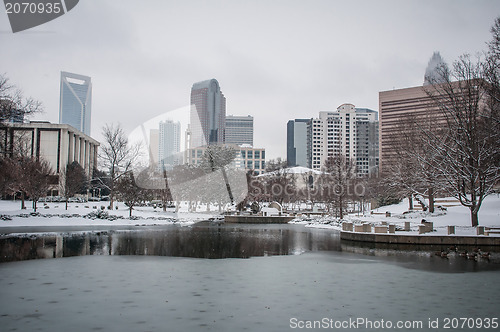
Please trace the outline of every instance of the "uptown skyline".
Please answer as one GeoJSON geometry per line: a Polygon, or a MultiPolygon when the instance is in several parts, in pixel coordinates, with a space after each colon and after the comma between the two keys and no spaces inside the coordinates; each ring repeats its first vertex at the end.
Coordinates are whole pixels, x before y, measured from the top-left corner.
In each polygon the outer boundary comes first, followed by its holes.
{"type": "Polygon", "coordinates": [[[58,122],[60,70],[66,70],[92,76],[92,136],[100,141],[102,124],[120,122],[127,133],[141,123],[163,113],[189,106],[188,94],[192,83],[204,78],[216,77],[223,85],[224,94],[229,97],[227,107],[230,114],[254,115],[254,146],[265,146],[269,159],[286,156],[286,121],[296,118],[313,118],[320,109],[333,109],[346,100],[378,111],[378,92],[421,85],[428,61],[434,51],[439,51],[443,59],[450,63],[464,53],[475,54],[486,48],[485,43],[491,38],[490,29],[500,10],[500,2],[496,1],[365,1],[259,1],[246,2],[216,1],[210,4],[197,0],[186,2],[150,1],[146,7],[142,2],[101,0],[98,11],[96,2],[82,2],[61,18],[24,32],[12,34],[5,12],[0,14],[0,38],[4,47],[0,55],[0,72],[4,73],[28,95],[44,102],[45,113],[38,114],[31,119],[58,122]],[[210,38],[203,32],[210,26],[210,38]]]}

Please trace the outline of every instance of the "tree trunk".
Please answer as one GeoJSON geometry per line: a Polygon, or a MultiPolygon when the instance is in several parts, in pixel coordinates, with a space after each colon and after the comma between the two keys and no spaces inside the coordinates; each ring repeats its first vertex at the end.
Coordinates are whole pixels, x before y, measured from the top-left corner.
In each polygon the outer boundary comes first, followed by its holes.
{"type": "Polygon", "coordinates": [[[25,196],[23,191],[21,191],[21,208],[22,210],[26,209],[25,202],[25,196]]]}
{"type": "Polygon", "coordinates": [[[68,198],[66,198],[65,205],[65,210],[68,210],[68,198]]]}
{"type": "Polygon", "coordinates": [[[130,205],[129,212],[129,217],[133,216],[132,215],[132,211],[133,207],[131,206],[130,205]]]}
{"type": "Polygon", "coordinates": [[[435,202],[434,191],[432,187],[430,188],[429,189],[429,212],[432,213],[435,211],[435,202]]]}
{"type": "Polygon", "coordinates": [[[34,199],[33,202],[33,204],[34,212],[38,211],[37,210],[37,200],[34,199]]]}
{"type": "Polygon", "coordinates": [[[110,180],[111,178],[110,187],[110,195],[109,193],[110,202],[109,209],[112,210],[113,210],[113,200],[115,184],[116,178],[115,180],[115,175],[114,164],[110,172],[110,180]]]}
{"type": "Polygon", "coordinates": [[[343,201],[341,198],[339,201],[339,219],[343,219],[343,201]]]}
{"type": "Polygon", "coordinates": [[[411,193],[408,197],[409,203],[409,210],[413,210],[414,209],[413,202],[413,196],[411,193]]]}
{"type": "Polygon", "coordinates": [[[471,207],[470,209],[471,211],[471,219],[472,225],[473,227],[477,227],[479,225],[478,222],[478,212],[473,210],[475,210],[475,209],[471,207]]]}

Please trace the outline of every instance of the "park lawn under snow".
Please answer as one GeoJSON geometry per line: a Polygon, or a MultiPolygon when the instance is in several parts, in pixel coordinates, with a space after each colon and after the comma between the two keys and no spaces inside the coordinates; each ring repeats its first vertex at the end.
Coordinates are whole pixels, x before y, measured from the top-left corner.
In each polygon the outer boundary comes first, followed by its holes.
{"type": "MultiPolygon", "coordinates": [[[[421,224],[422,219],[433,222],[435,231],[431,233],[426,233],[424,236],[447,235],[447,226],[452,225],[456,226],[456,235],[463,236],[476,236],[476,228],[471,226],[470,211],[467,207],[461,206],[457,201],[455,206],[446,207],[446,211],[442,211],[437,208],[435,213],[424,212],[416,210],[409,213],[403,213],[408,211],[408,200],[404,199],[401,203],[382,207],[372,210],[373,214],[368,214],[362,215],[352,214],[345,216],[344,221],[353,222],[356,224],[366,223],[370,223],[375,225],[380,224],[384,221],[403,228],[406,221],[411,222],[411,232],[399,233],[399,235],[413,235],[418,234],[418,225],[421,224]],[[386,212],[390,212],[391,217],[386,217],[386,212]]],[[[489,227],[500,227],[500,199],[499,195],[489,195],[483,202],[479,212],[479,225],[489,227]]],[[[341,222],[334,218],[330,217],[319,217],[304,220],[296,219],[292,223],[304,224],[308,227],[341,229],[341,222]]],[[[450,203],[439,203],[438,201],[437,205],[446,205],[450,203]]],[[[491,234],[490,236],[500,236],[491,234]]]]}
{"type": "Polygon", "coordinates": [[[129,208],[120,202],[114,204],[119,208],[114,210],[101,209],[101,206],[106,207],[110,203],[108,202],[68,203],[68,210],[65,209],[65,203],[38,203],[36,215],[33,215],[32,201],[26,201],[25,205],[28,209],[22,210],[20,201],[1,201],[0,203],[0,227],[50,226],[101,226],[112,225],[116,226],[153,225],[164,225],[176,223],[183,225],[189,225],[201,220],[206,220],[218,213],[213,207],[211,212],[207,212],[205,206],[197,210],[201,212],[188,212],[186,205],[182,204],[178,214],[171,210],[164,212],[161,208],[145,207],[134,207],[132,214],[132,218],[129,218],[129,208]],[[91,215],[106,212],[111,217],[102,219],[91,215]]]}
{"type": "MultiPolygon", "coordinates": [[[[134,207],[133,217],[129,219],[129,210],[123,203],[117,202],[118,209],[111,211],[104,209],[112,217],[104,219],[87,217],[91,213],[96,213],[101,210],[101,206],[108,206],[108,202],[68,203],[68,210],[65,210],[65,203],[39,203],[36,216],[30,215],[33,211],[30,201],[26,201],[27,210],[20,210],[20,201],[0,201],[0,227],[67,226],[135,226],[166,225],[176,223],[182,225],[190,225],[199,221],[208,219],[219,213],[216,207],[211,207],[211,211],[206,211],[206,206],[199,206],[197,212],[189,212],[186,203],[182,203],[179,212],[170,211],[164,212],[161,208],[145,207],[134,207]]],[[[416,210],[407,214],[408,202],[405,198],[401,203],[372,210],[373,214],[369,213],[362,215],[353,214],[345,216],[344,220],[358,224],[367,222],[375,225],[380,224],[384,221],[402,228],[407,220],[411,223],[411,232],[398,233],[404,235],[413,235],[418,234],[418,226],[423,219],[434,223],[435,232],[425,234],[425,236],[446,235],[448,225],[456,225],[456,235],[476,236],[476,229],[471,226],[469,209],[460,205],[456,202],[444,212],[436,208],[435,214],[416,210]],[[386,217],[386,212],[390,212],[392,217],[386,217]]],[[[484,200],[479,213],[479,225],[489,227],[500,227],[500,195],[490,195],[484,200]]],[[[341,229],[341,220],[328,216],[324,217],[296,219],[291,223],[303,224],[307,227],[341,229]]],[[[438,201],[437,205],[447,205],[438,201]]]]}

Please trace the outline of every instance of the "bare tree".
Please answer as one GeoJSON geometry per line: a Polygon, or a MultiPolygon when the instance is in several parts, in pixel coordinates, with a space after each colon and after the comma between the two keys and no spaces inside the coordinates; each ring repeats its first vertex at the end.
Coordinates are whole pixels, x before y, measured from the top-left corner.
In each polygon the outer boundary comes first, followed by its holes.
{"type": "Polygon", "coordinates": [[[398,134],[395,138],[397,141],[396,147],[394,151],[397,157],[391,168],[385,175],[383,180],[386,188],[390,190],[398,196],[409,198],[410,209],[413,209],[413,195],[422,206],[423,210],[427,210],[434,213],[435,197],[438,193],[445,191],[445,183],[436,168],[435,161],[435,151],[428,148],[422,131],[438,135],[441,123],[437,120],[435,116],[431,117],[422,116],[418,117],[413,116],[409,116],[400,121],[396,128],[398,134]],[[424,198],[428,198],[428,207],[425,202],[424,198]]]}
{"type": "Polygon", "coordinates": [[[23,92],[14,85],[9,82],[9,80],[5,74],[0,74],[0,122],[23,118],[32,114],[43,111],[42,103],[31,97],[24,97],[23,92]]]}
{"type": "Polygon", "coordinates": [[[80,193],[88,188],[88,180],[84,170],[80,164],[76,160],[66,166],[65,171],[60,175],[64,177],[64,184],[61,189],[62,195],[66,198],[66,202],[65,207],[67,211],[68,208],[68,199],[78,193],[80,193]]]}
{"type": "Polygon", "coordinates": [[[206,172],[213,172],[219,170],[221,170],[226,191],[221,191],[219,190],[213,191],[213,189],[218,187],[217,183],[213,183],[205,187],[205,189],[212,189],[211,193],[206,193],[205,198],[208,210],[212,200],[219,201],[227,194],[232,205],[234,202],[234,198],[227,175],[226,168],[235,158],[236,152],[234,148],[228,146],[218,145],[208,145],[202,158],[201,167],[206,172]]]}
{"type": "Polygon", "coordinates": [[[46,195],[51,185],[57,183],[57,179],[48,162],[40,158],[24,157],[20,157],[11,160],[14,162],[15,169],[13,171],[14,180],[11,187],[12,193],[20,192],[22,200],[20,208],[25,209],[25,197],[27,196],[32,199],[34,212],[36,212],[38,200],[46,195]]]}
{"type": "Polygon", "coordinates": [[[116,192],[117,196],[129,209],[129,216],[132,216],[132,211],[134,206],[135,206],[143,200],[143,192],[145,189],[140,188],[136,183],[132,172],[128,171],[121,176],[117,181],[115,187],[116,192]]]}
{"type": "Polygon", "coordinates": [[[0,194],[15,194],[17,185],[16,183],[17,181],[18,166],[12,158],[0,158],[0,194]]]}
{"type": "Polygon", "coordinates": [[[433,157],[428,163],[433,166],[446,181],[450,188],[452,193],[462,204],[470,209],[472,226],[478,226],[478,212],[485,197],[492,192],[494,187],[500,180],[500,165],[499,161],[500,149],[499,141],[500,127],[498,116],[499,101],[494,98],[498,93],[487,80],[485,66],[481,59],[475,61],[468,55],[464,55],[454,62],[452,69],[443,64],[439,71],[442,83],[427,86],[426,91],[433,101],[434,105],[444,116],[446,124],[439,133],[422,130],[422,135],[426,143],[427,148],[433,151],[433,157]]]}
{"type": "Polygon", "coordinates": [[[347,159],[342,155],[337,156],[329,156],[325,162],[324,169],[324,175],[322,178],[322,182],[323,196],[325,201],[330,203],[335,212],[335,216],[342,220],[344,216],[347,208],[348,201],[352,199],[353,187],[355,184],[356,175],[355,168],[355,162],[347,159]]]}
{"type": "Polygon", "coordinates": [[[113,205],[115,192],[115,186],[120,177],[130,171],[140,154],[140,146],[130,146],[123,130],[120,125],[105,125],[102,132],[104,139],[104,141],[99,150],[99,156],[104,168],[108,169],[110,196],[110,209],[113,209],[113,205]]]}
{"type": "Polygon", "coordinates": [[[289,168],[282,168],[274,171],[270,173],[267,173],[265,185],[266,190],[265,190],[268,195],[269,199],[278,202],[281,206],[285,202],[289,202],[295,196],[296,192],[296,180],[294,174],[292,174],[289,168]]]}
{"type": "Polygon", "coordinates": [[[282,160],[279,156],[277,159],[272,159],[266,162],[266,172],[272,172],[280,169],[287,168],[287,162],[286,160],[282,160]]]}

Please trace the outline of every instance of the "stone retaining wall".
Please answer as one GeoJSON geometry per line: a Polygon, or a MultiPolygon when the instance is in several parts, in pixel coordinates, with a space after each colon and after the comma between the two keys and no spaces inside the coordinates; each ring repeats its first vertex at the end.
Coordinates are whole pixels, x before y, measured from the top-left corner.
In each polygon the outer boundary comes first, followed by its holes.
{"type": "Polygon", "coordinates": [[[428,236],[408,235],[381,234],[369,233],[360,233],[341,231],[341,239],[344,240],[366,242],[396,244],[437,245],[462,245],[485,246],[500,246],[500,237],[476,236],[436,236],[432,235],[428,236]]]}

